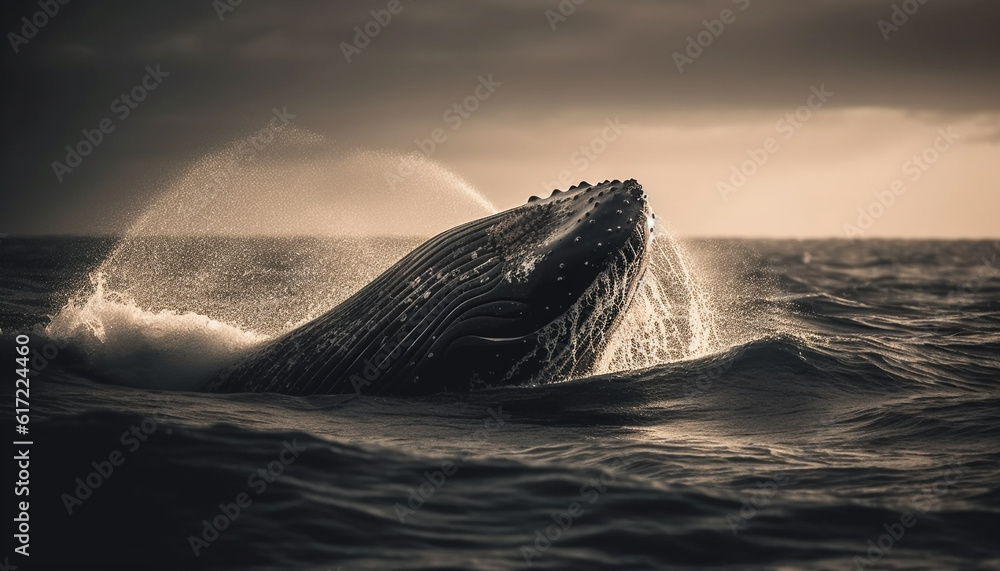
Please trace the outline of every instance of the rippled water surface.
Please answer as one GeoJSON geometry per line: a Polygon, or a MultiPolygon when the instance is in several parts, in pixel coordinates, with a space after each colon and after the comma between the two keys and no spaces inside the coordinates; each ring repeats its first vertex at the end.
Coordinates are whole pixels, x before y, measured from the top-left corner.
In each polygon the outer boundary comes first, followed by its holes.
{"type": "MultiPolygon", "coordinates": [[[[139,300],[125,270],[107,275],[105,284],[89,284],[115,243],[101,238],[4,239],[0,315],[7,355],[18,332],[32,337],[32,564],[53,569],[731,569],[983,569],[1000,567],[996,527],[1000,505],[1000,244],[989,242],[864,242],[698,241],[684,243],[686,267],[672,279],[698,279],[696,294],[672,298],[670,317],[645,330],[678,341],[635,349],[662,351],[661,364],[550,385],[404,399],[346,396],[213,395],[196,391],[195,377],[332,305],[412,246],[412,241],[369,242],[365,251],[389,252],[361,272],[345,269],[352,250],[343,244],[314,242],[307,262],[300,242],[231,242],[227,270],[207,272],[197,254],[180,263],[149,254],[141,263],[160,281],[142,286],[149,298],[139,300]],[[106,476],[91,475],[119,452],[121,462],[106,476]],[[106,287],[101,296],[78,298],[78,291],[106,287]]],[[[656,317],[647,313],[630,327],[640,328],[656,317]]],[[[670,295],[670,283],[648,295],[670,295]]],[[[627,355],[618,364],[646,365],[627,355]]]]}

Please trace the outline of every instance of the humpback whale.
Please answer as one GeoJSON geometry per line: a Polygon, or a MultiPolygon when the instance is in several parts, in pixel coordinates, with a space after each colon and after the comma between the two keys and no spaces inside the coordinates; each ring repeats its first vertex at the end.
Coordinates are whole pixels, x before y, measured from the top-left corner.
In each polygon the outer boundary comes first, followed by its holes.
{"type": "Polygon", "coordinates": [[[358,292],[322,316],[270,342],[224,372],[211,388],[221,392],[274,392],[295,395],[334,394],[415,395],[551,382],[588,374],[630,302],[645,268],[645,258],[655,219],[641,186],[635,180],[613,181],[593,185],[584,182],[565,191],[554,190],[548,198],[531,197],[526,204],[443,232],[421,245],[358,292]]]}

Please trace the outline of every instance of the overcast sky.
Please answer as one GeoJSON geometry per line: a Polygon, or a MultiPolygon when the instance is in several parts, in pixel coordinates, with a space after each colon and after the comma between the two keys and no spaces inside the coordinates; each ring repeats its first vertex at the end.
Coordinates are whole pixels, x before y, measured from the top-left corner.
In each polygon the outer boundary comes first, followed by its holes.
{"type": "MultiPolygon", "coordinates": [[[[850,224],[865,236],[932,237],[1000,237],[1000,197],[995,170],[1000,149],[1000,3],[991,1],[929,0],[912,14],[895,13],[891,0],[586,1],[564,16],[556,0],[403,1],[386,26],[369,23],[390,1],[248,0],[218,15],[225,1],[143,2],[78,0],[62,7],[28,39],[23,20],[41,10],[36,2],[4,3],[3,202],[0,233],[107,233],[127,230],[159,197],[206,163],[270,123],[275,107],[295,116],[285,138],[229,178],[253,175],[252,193],[282,196],[281,203],[323,201],[341,211],[377,195],[379,210],[410,202],[465,201],[459,218],[487,211],[468,194],[420,196],[418,186],[467,183],[499,208],[509,208],[567,181],[637,178],[648,191],[660,218],[682,235],[807,237],[847,235],[850,224]],[[437,128],[445,135],[397,201],[387,177],[419,149],[416,139],[430,139],[437,128]],[[52,166],[106,117],[115,129],[60,182],[52,166]],[[124,117],[115,101],[144,81],[156,87],[124,117]],[[346,59],[344,49],[366,25],[379,34],[346,59]],[[475,111],[445,114],[450,107],[467,99],[475,111]],[[685,53],[698,36],[709,46],[685,53]],[[146,80],[147,66],[169,74],[146,80]],[[897,179],[906,191],[891,194],[897,179]],[[859,207],[872,218],[859,220],[859,207]]],[[[321,225],[286,218],[281,223],[288,233],[319,233],[321,225]]],[[[423,228],[399,223],[386,232],[417,233],[423,228]]],[[[356,231],[328,218],[328,233],[356,231]]],[[[369,203],[353,217],[369,222],[373,211],[369,203]]],[[[894,3],[913,11],[916,1],[894,3]]]]}

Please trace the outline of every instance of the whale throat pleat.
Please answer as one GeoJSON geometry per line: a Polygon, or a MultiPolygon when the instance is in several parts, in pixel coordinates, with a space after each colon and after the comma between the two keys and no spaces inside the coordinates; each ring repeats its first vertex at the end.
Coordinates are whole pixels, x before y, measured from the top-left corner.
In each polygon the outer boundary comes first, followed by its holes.
{"type": "Polygon", "coordinates": [[[438,333],[466,312],[476,310],[476,300],[493,289],[501,278],[502,261],[494,250],[495,245],[487,230],[496,223],[499,215],[461,226],[444,233],[414,250],[374,281],[325,315],[271,342],[229,372],[218,389],[257,392],[274,391],[299,395],[353,392],[376,394],[393,391],[406,374],[428,355],[438,333]]]}

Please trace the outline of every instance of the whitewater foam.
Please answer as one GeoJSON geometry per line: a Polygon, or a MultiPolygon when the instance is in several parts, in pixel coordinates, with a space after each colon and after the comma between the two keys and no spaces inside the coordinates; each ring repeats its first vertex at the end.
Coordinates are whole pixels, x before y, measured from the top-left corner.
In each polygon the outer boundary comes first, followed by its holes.
{"type": "Polygon", "coordinates": [[[166,310],[154,312],[143,309],[126,295],[107,290],[103,276],[98,273],[92,279],[94,288],[89,297],[70,299],[45,328],[45,335],[67,343],[80,353],[92,371],[116,383],[136,387],[157,389],[196,390],[215,373],[232,363],[269,337],[250,331],[246,331],[197,313],[166,310]]]}

